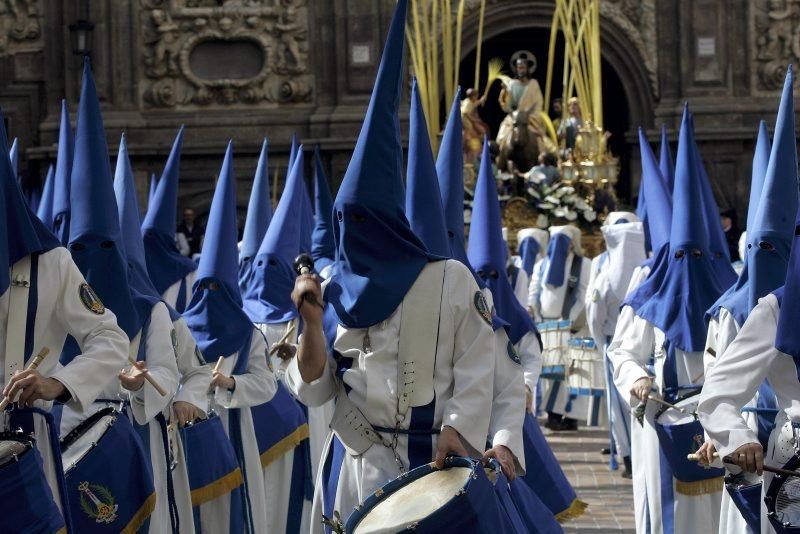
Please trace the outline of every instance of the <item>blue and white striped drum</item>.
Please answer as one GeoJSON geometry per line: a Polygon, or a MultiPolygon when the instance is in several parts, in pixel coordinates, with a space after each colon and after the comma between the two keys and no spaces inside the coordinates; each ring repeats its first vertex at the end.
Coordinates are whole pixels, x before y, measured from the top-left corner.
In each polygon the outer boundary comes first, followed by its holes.
{"type": "Polygon", "coordinates": [[[550,378],[563,379],[565,375],[565,371],[567,363],[569,350],[568,343],[572,334],[570,328],[572,323],[569,321],[556,321],[552,320],[542,322],[537,325],[542,341],[542,365],[541,378],[550,378]]]}
{"type": "Polygon", "coordinates": [[[401,475],[375,492],[354,510],[347,521],[345,531],[354,534],[383,534],[405,532],[440,534],[444,532],[494,532],[500,523],[500,512],[493,485],[488,478],[480,461],[461,457],[446,458],[444,469],[438,470],[434,464],[426,464],[401,475]]]}

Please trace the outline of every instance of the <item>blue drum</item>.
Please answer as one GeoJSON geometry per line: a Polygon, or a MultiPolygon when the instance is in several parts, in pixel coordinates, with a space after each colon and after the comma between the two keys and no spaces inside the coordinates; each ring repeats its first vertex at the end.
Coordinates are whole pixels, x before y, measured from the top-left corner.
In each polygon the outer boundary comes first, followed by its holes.
{"type": "Polygon", "coordinates": [[[762,483],[748,483],[742,473],[735,475],[731,474],[726,477],[725,482],[726,489],[732,500],[749,527],[754,532],[760,532],[761,528],[762,483]]]}
{"type": "Polygon", "coordinates": [[[54,500],[52,492],[45,478],[42,459],[36,447],[33,439],[19,432],[1,432],[0,437],[0,515],[3,519],[0,532],[66,532],[65,523],[54,500]]]}
{"type": "Polygon", "coordinates": [[[354,510],[347,521],[345,531],[354,534],[370,534],[407,532],[439,534],[446,532],[474,533],[483,532],[495,532],[502,521],[493,484],[489,480],[480,461],[461,457],[451,457],[446,460],[444,469],[439,470],[432,464],[426,464],[403,474],[379,489],[354,510]]]}
{"type": "Polygon", "coordinates": [[[212,412],[207,419],[196,421],[185,426],[180,430],[186,463],[193,506],[199,506],[216,498],[228,494],[243,484],[243,478],[233,446],[218,416],[212,412]]]}
{"type": "Polygon", "coordinates": [[[723,489],[724,468],[707,468],[695,461],[688,460],[688,455],[696,453],[704,441],[704,430],[696,414],[696,410],[700,396],[696,394],[673,403],[681,410],[666,407],[656,416],[655,426],[661,449],[671,469],[676,482],[676,491],[681,494],[694,495],[714,493],[723,489]]]}
{"type": "Polygon", "coordinates": [[[570,321],[543,321],[536,326],[540,334],[543,348],[542,353],[542,365],[541,378],[564,380],[569,352],[568,344],[572,334],[570,329],[572,324],[570,321]]]}

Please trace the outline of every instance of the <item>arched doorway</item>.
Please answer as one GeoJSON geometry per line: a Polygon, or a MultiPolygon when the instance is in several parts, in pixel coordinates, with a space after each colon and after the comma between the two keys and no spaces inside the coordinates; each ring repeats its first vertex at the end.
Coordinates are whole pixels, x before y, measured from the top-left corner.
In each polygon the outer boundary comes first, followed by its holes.
{"type": "MultiPolygon", "coordinates": [[[[613,134],[610,142],[612,152],[620,158],[622,167],[616,191],[621,202],[629,203],[637,193],[632,187],[631,160],[638,160],[638,141],[636,137],[636,126],[650,127],[653,120],[654,99],[645,66],[635,47],[626,34],[626,30],[616,25],[613,21],[601,16],[601,38],[605,128],[613,134]]],[[[507,62],[515,51],[523,49],[533,52],[539,61],[535,75],[544,92],[546,77],[546,66],[553,9],[553,3],[545,0],[506,0],[486,5],[481,64],[481,83],[485,82],[487,62],[496,56],[507,62]]],[[[463,27],[460,81],[462,87],[471,87],[474,83],[474,75],[478,21],[478,11],[473,9],[465,18],[463,27]]],[[[479,112],[495,134],[504,114],[497,103],[500,87],[496,83],[489,94],[486,106],[479,112]]],[[[555,65],[553,95],[561,94],[561,65],[555,65]]],[[[558,50],[564,49],[560,41],[558,50]]],[[[510,67],[506,65],[506,71],[510,73],[510,67]]]]}

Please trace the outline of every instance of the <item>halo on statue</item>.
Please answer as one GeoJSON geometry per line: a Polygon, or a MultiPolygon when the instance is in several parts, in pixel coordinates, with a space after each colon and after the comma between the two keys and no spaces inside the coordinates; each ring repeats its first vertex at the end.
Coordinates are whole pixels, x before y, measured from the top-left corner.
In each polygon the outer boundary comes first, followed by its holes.
{"type": "Polygon", "coordinates": [[[513,73],[516,66],[517,61],[521,59],[528,64],[528,75],[531,77],[536,70],[537,66],[537,60],[535,55],[531,52],[527,50],[519,50],[514,52],[510,59],[510,65],[513,73]]]}

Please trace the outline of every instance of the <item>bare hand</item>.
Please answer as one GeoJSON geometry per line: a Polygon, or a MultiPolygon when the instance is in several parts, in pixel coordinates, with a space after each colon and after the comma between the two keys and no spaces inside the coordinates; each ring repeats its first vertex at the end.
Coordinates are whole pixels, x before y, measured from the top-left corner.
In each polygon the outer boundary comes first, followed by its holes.
{"type": "Polygon", "coordinates": [[[514,455],[512,453],[506,446],[498,445],[486,451],[483,456],[484,461],[494,457],[500,464],[504,475],[505,475],[509,482],[513,481],[516,476],[516,472],[514,455]]]}
{"type": "Polygon", "coordinates": [[[533,415],[533,394],[529,387],[525,385],[526,397],[526,412],[529,414],[533,415]]]}
{"type": "Polygon", "coordinates": [[[202,412],[199,408],[192,404],[184,401],[175,401],[172,405],[175,420],[182,427],[198,419],[202,418],[202,412]]]}
{"type": "Polygon", "coordinates": [[[712,464],[715,460],[714,456],[716,452],[716,448],[711,441],[706,441],[698,450],[696,453],[698,457],[698,463],[705,466],[712,464]]]}
{"type": "Polygon", "coordinates": [[[223,389],[232,390],[235,388],[235,380],[231,377],[225,375],[219,372],[212,373],[211,388],[215,388],[218,387],[223,389]]]}
{"type": "Polygon", "coordinates": [[[726,458],[732,461],[742,469],[747,472],[755,472],[760,476],[763,471],[763,449],[761,443],[748,443],[738,448],[726,458]]]}
{"type": "Polygon", "coordinates": [[[637,380],[634,384],[630,391],[630,394],[641,401],[646,401],[650,394],[652,389],[652,380],[648,377],[644,377],[637,380]]]}
{"type": "Polygon", "coordinates": [[[444,468],[444,461],[448,455],[453,455],[466,457],[468,454],[461,441],[459,433],[453,428],[449,426],[445,426],[440,433],[437,443],[437,448],[434,460],[438,469],[444,468]]]}
{"type": "Polygon", "coordinates": [[[19,406],[28,407],[32,406],[34,402],[39,399],[50,401],[55,399],[64,393],[66,389],[62,383],[55,379],[42,377],[37,370],[32,369],[16,372],[3,390],[3,396],[12,400],[20,393],[17,403],[19,406]]]}
{"type": "Polygon", "coordinates": [[[291,296],[292,300],[299,311],[304,321],[308,326],[321,325],[323,312],[322,308],[314,305],[307,301],[305,297],[306,295],[315,297],[317,303],[322,303],[322,294],[320,278],[313,274],[305,274],[297,277],[295,281],[295,286],[291,296]]]}
{"type": "Polygon", "coordinates": [[[144,377],[144,373],[148,372],[144,362],[137,362],[133,364],[128,372],[123,369],[118,376],[123,388],[129,391],[138,391],[143,387],[145,379],[144,377]]]}

